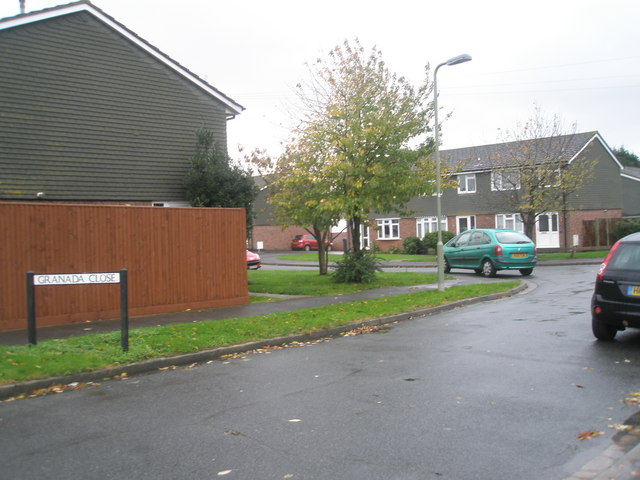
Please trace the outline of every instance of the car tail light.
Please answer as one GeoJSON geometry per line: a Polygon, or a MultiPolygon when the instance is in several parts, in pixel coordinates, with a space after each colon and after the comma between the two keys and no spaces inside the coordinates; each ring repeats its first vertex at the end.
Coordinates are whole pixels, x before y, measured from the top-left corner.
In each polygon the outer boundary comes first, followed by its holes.
{"type": "Polygon", "coordinates": [[[618,247],[621,241],[617,241],[614,245],[609,252],[604,261],[601,265],[596,277],[596,283],[598,283],[602,282],[605,271],[614,252],[618,247]]]}
{"type": "Polygon", "coordinates": [[[497,256],[501,256],[503,252],[503,250],[501,246],[499,245],[495,245],[494,248],[494,254],[497,256]]]}

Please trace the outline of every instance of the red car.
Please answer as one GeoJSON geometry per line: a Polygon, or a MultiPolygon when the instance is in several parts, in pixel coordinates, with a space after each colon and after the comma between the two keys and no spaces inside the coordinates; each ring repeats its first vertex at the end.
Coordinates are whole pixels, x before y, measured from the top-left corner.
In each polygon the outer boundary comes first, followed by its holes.
{"type": "MultiPolygon", "coordinates": [[[[307,251],[314,250],[318,250],[318,243],[316,239],[313,235],[309,234],[302,235],[296,235],[291,243],[291,250],[303,250],[307,251]]],[[[327,250],[331,250],[333,244],[325,240],[325,246],[327,250]]]]}
{"type": "Polygon", "coordinates": [[[257,269],[261,268],[261,259],[259,255],[248,250],[246,250],[246,255],[247,269],[257,269]]]}

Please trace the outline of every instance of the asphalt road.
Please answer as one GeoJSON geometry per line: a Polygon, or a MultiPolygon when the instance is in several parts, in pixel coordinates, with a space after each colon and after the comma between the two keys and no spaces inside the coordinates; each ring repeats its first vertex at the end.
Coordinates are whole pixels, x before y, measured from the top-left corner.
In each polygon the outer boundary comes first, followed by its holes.
{"type": "Polygon", "coordinates": [[[0,404],[0,478],[37,479],[349,479],[562,480],[614,443],[615,430],[608,426],[626,421],[638,408],[623,401],[630,392],[640,391],[640,332],[622,332],[613,343],[597,343],[591,335],[588,309],[596,265],[537,268],[530,280],[532,289],[517,296],[400,323],[378,333],[344,337],[303,347],[283,349],[179,370],[170,370],[64,393],[0,404]],[[578,433],[603,431],[603,435],[579,441],[578,433]]]}

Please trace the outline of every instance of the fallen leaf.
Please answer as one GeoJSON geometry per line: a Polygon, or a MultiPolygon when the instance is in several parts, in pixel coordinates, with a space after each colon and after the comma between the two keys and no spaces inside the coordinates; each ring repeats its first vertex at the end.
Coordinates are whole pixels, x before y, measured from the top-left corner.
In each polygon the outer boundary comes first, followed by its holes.
{"type": "Polygon", "coordinates": [[[617,424],[611,424],[607,426],[618,431],[628,431],[632,429],[633,428],[631,425],[617,424]]]}
{"type": "Polygon", "coordinates": [[[630,404],[639,404],[640,402],[640,392],[633,392],[628,394],[628,396],[624,399],[625,403],[630,404]]]}
{"type": "Polygon", "coordinates": [[[604,432],[586,431],[587,432],[580,433],[577,435],[579,440],[583,440],[596,437],[604,434],[604,432]]]}
{"type": "Polygon", "coordinates": [[[301,419],[297,419],[296,418],[288,420],[288,422],[293,423],[301,422],[301,419]]]}
{"type": "Polygon", "coordinates": [[[219,476],[223,476],[227,475],[233,471],[231,470],[223,470],[225,471],[221,471],[216,474],[219,476]]]}

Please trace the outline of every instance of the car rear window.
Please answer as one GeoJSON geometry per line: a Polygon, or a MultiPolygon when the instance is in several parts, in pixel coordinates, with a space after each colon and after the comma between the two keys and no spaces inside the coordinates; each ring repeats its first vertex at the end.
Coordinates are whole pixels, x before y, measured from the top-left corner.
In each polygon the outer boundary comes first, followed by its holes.
{"type": "Polygon", "coordinates": [[[609,268],[614,269],[640,271],[640,243],[620,243],[611,259],[609,263],[609,268]]]}
{"type": "Polygon", "coordinates": [[[506,244],[519,244],[532,243],[532,240],[524,234],[519,232],[496,232],[496,238],[499,243],[506,244]]]}

